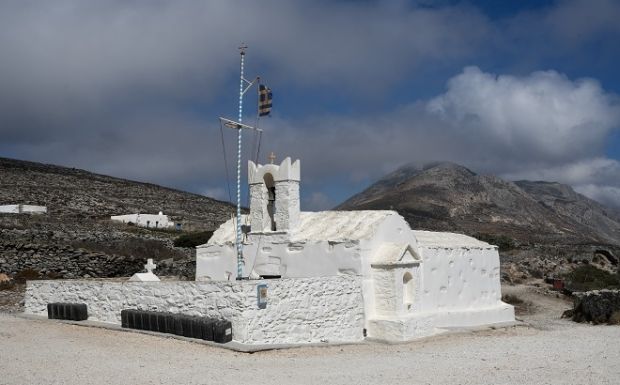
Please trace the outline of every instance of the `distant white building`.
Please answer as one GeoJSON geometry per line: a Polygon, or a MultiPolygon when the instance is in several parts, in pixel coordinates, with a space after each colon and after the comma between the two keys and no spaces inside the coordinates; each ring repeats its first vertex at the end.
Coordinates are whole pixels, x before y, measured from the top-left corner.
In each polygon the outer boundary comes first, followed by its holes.
{"type": "Polygon", "coordinates": [[[0,213],[7,213],[20,214],[24,213],[39,214],[44,214],[48,212],[46,206],[31,205],[21,204],[12,204],[10,205],[0,205],[0,213]]]}
{"type": "Polygon", "coordinates": [[[137,226],[149,228],[170,228],[175,226],[174,222],[170,221],[167,215],[164,215],[162,211],[157,214],[140,214],[142,213],[111,216],[111,220],[121,222],[126,224],[131,223],[137,226]]]}
{"type": "MultiPolygon", "coordinates": [[[[287,158],[280,164],[257,165],[250,161],[248,172],[250,188],[250,214],[242,217],[243,275],[251,279],[276,278],[334,277],[348,275],[361,277],[365,329],[368,337],[386,340],[401,341],[437,333],[438,329],[479,326],[514,321],[514,308],[501,301],[500,268],[497,247],[461,234],[420,231],[413,231],[403,217],[393,210],[301,212],[299,199],[300,163],[287,158]]],[[[236,222],[232,219],[220,226],[208,243],[197,247],[196,281],[237,279],[236,222]]]]}

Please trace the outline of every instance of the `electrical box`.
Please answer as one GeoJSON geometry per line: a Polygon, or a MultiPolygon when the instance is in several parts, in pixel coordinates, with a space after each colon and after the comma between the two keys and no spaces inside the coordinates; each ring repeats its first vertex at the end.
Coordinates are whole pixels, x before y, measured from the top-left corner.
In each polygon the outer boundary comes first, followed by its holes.
{"type": "Polygon", "coordinates": [[[267,305],[268,295],[268,289],[267,284],[261,284],[257,285],[257,300],[258,308],[261,309],[265,309],[267,305]]]}

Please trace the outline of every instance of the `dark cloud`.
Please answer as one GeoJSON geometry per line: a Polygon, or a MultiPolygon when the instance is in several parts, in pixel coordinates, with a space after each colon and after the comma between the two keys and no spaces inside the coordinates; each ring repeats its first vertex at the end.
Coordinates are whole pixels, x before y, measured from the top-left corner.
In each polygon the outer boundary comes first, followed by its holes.
{"type": "MultiPolygon", "coordinates": [[[[549,40],[565,55],[606,35],[617,36],[618,5],[611,1],[568,1],[503,20],[492,20],[469,2],[417,2],[240,1],[7,1],[0,3],[0,123],[2,153],[24,159],[62,164],[117,176],[174,186],[228,198],[217,115],[234,113],[238,56],[235,49],[242,40],[250,46],[248,74],[258,70],[275,85],[278,102],[297,108],[295,115],[278,112],[264,123],[263,156],[270,151],[302,159],[306,207],[319,208],[337,203],[360,186],[406,162],[450,159],[483,172],[493,172],[512,177],[558,177],[592,196],[610,196],[618,172],[600,172],[603,162],[617,162],[604,156],[605,139],[619,124],[616,98],[593,79],[572,79],[556,71],[521,71],[523,75],[495,75],[470,66],[458,74],[466,63],[489,62],[496,52],[507,53],[505,61],[518,57],[537,69],[546,67],[532,58],[547,56],[549,40]],[[438,90],[421,92],[438,96],[427,100],[408,92],[408,80],[440,68],[450,75],[429,81],[438,90]],[[340,93],[344,102],[326,112],[303,113],[306,100],[340,93]],[[381,112],[364,112],[365,102],[385,99],[395,100],[394,105],[381,112]],[[586,163],[593,177],[576,178],[569,170],[586,163]],[[578,19],[587,13],[589,22],[578,19]]],[[[230,160],[235,152],[234,133],[224,132],[230,160]]],[[[244,138],[247,157],[254,138],[246,134],[244,138]]]]}

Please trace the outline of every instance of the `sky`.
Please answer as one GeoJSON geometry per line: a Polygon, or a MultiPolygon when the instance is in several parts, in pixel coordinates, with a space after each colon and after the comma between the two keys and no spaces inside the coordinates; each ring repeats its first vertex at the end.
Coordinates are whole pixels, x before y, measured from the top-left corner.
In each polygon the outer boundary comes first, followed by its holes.
{"type": "MultiPolygon", "coordinates": [[[[401,165],[443,161],[457,162],[480,174],[495,174],[509,180],[546,180],[569,184],[579,192],[612,207],[620,208],[620,38],[620,0],[501,1],[405,0],[380,1],[274,0],[251,1],[79,0],[3,0],[0,7],[0,156],[80,168],[108,175],[164,185],[225,200],[235,185],[236,131],[220,128],[218,117],[237,117],[239,82],[239,44],[246,43],[246,78],[260,77],[273,91],[273,113],[257,122],[263,130],[259,163],[265,163],[272,150],[280,162],[286,156],[301,160],[302,210],[330,209],[401,165]]],[[[256,124],[256,91],[252,88],[244,98],[244,122],[256,124]]],[[[254,133],[243,133],[244,161],[254,157],[254,133]]]]}

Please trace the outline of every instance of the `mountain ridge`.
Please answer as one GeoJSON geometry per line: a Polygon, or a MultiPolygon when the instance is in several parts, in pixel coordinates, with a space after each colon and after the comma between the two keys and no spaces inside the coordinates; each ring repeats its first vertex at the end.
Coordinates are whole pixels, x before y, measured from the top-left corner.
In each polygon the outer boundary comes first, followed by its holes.
{"type": "Polygon", "coordinates": [[[548,181],[507,181],[493,175],[481,175],[463,166],[448,162],[436,162],[420,166],[407,164],[388,174],[364,190],[354,195],[335,208],[344,210],[363,209],[394,209],[406,218],[412,227],[438,231],[457,231],[472,235],[480,233],[496,235],[508,235],[521,242],[602,243],[620,244],[620,223],[613,210],[574,191],[570,186],[548,181]]]}

